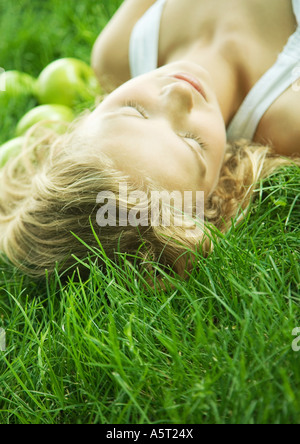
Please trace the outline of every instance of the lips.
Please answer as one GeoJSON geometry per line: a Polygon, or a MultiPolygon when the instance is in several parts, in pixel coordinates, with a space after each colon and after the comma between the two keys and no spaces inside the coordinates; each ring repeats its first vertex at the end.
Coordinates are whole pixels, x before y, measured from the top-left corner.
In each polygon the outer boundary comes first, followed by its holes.
{"type": "Polygon", "coordinates": [[[201,84],[198,79],[190,74],[182,73],[176,73],[178,74],[174,74],[172,77],[177,79],[182,80],[188,83],[199,93],[203,96],[205,100],[207,100],[205,92],[202,85],[201,84]]]}

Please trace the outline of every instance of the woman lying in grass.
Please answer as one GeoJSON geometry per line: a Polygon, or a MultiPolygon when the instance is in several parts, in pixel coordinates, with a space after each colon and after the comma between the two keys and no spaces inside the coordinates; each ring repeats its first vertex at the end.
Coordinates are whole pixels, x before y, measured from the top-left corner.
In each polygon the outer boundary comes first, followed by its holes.
{"type": "Polygon", "coordinates": [[[242,219],[251,201],[257,182],[286,165],[300,165],[300,88],[297,81],[300,76],[300,1],[266,0],[262,2],[226,0],[125,0],[119,11],[100,35],[93,49],[92,64],[101,84],[110,94],[92,111],[87,111],[64,135],[44,134],[38,139],[29,133],[27,146],[19,157],[4,168],[1,175],[0,194],[0,250],[18,267],[28,274],[42,276],[46,268],[51,273],[57,261],[64,271],[75,263],[74,257],[84,260],[88,251],[87,246],[98,248],[99,239],[108,258],[118,261],[117,252],[124,252],[137,265],[151,271],[151,260],[183,276],[194,258],[193,253],[207,255],[211,250],[210,229],[214,227],[223,232],[242,219]],[[192,197],[186,206],[183,198],[177,208],[172,203],[153,206],[153,191],[192,197]],[[201,202],[202,196],[206,229],[200,224],[201,202]],[[163,223],[162,214],[167,211],[170,223],[163,223]],[[190,216],[177,223],[183,212],[190,216]]]}

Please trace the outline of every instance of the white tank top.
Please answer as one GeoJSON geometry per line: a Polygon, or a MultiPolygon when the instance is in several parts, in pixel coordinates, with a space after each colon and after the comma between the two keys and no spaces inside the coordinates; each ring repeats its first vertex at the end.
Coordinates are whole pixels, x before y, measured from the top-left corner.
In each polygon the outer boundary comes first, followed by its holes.
{"type": "MultiPolygon", "coordinates": [[[[297,20],[298,26],[295,32],[289,39],[283,50],[279,55],[276,62],[259,80],[253,87],[248,94],[234,117],[227,128],[227,138],[229,142],[243,138],[253,140],[258,125],[262,117],[275,100],[287,89],[294,84],[300,100],[300,82],[296,83],[300,77],[300,0],[292,0],[293,9],[297,20]]],[[[158,64],[159,35],[161,18],[164,6],[167,0],[157,0],[146,12],[136,24],[131,34],[129,50],[129,60],[132,78],[156,69],[158,64]]]]}

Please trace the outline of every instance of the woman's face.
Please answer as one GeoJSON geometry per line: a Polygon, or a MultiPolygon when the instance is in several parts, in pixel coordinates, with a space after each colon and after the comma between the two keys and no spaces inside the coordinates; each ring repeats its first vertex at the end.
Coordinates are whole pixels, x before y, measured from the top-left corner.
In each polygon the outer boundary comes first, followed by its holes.
{"type": "Polygon", "coordinates": [[[104,100],[87,119],[84,126],[87,137],[92,137],[94,146],[114,159],[122,170],[136,177],[149,177],[165,189],[172,191],[204,191],[206,197],[211,194],[217,185],[225,153],[226,133],[223,117],[207,71],[193,63],[176,62],[128,81],[108,96],[104,100]]]}

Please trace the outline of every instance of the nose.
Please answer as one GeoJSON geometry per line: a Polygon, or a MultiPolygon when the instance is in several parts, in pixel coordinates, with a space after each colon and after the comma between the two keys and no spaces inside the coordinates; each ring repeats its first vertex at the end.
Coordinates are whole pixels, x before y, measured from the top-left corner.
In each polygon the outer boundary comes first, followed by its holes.
{"type": "Polygon", "coordinates": [[[181,112],[186,112],[190,113],[194,105],[193,92],[191,86],[184,82],[179,80],[175,80],[174,82],[164,87],[161,92],[161,96],[162,104],[169,110],[177,113],[181,112]]]}

